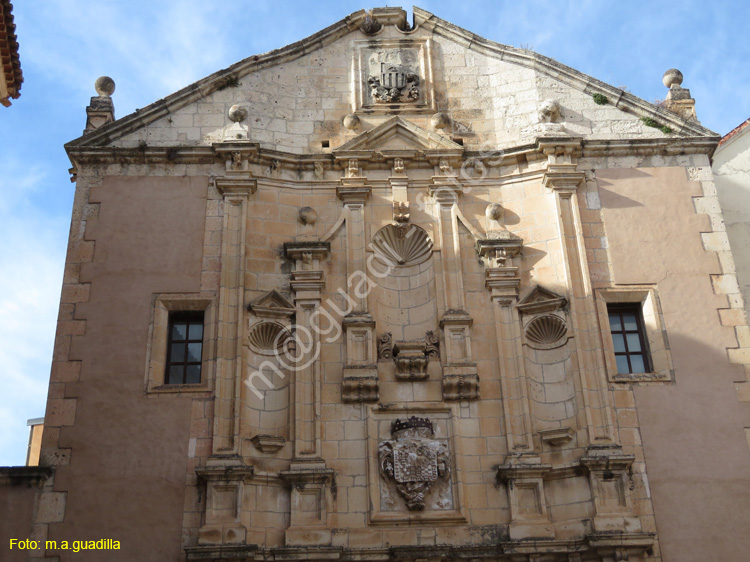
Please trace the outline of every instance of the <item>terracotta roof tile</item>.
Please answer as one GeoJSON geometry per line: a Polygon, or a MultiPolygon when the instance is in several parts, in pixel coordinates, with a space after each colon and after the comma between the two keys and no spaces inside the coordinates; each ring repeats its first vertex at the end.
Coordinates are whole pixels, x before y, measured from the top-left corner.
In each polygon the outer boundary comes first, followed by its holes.
{"type": "Polygon", "coordinates": [[[745,121],[736,127],[724,136],[722,138],[716,147],[720,147],[742,131],[750,124],[750,118],[745,121]]]}
{"type": "MultiPolygon", "coordinates": [[[[2,68],[2,78],[6,83],[10,98],[17,99],[20,95],[20,90],[23,78],[18,50],[19,47],[15,33],[15,26],[12,13],[12,3],[8,0],[0,0],[0,65],[2,68]]],[[[2,105],[10,105],[9,98],[0,99],[2,105]]]]}

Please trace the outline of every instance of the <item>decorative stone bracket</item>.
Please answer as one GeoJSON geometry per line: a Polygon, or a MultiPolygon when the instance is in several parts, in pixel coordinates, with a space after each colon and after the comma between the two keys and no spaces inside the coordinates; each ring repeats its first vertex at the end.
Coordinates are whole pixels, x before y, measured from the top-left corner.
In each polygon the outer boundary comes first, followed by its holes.
{"type": "Polygon", "coordinates": [[[431,358],[439,358],[439,338],[435,332],[429,330],[424,339],[418,340],[393,342],[391,332],[383,334],[378,340],[378,359],[393,360],[396,365],[395,379],[402,381],[413,381],[426,380],[429,376],[427,368],[431,358]]]}
{"type": "Polygon", "coordinates": [[[246,142],[238,142],[214,143],[212,147],[217,156],[224,159],[226,172],[227,177],[240,176],[251,177],[250,162],[257,158],[259,151],[259,144],[246,142]]]}
{"type": "Polygon", "coordinates": [[[264,434],[258,434],[251,438],[251,442],[256,449],[264,453],[273,454],[280,450],[284,445],[286,441],[284,437],[264,434]]]}
{"type": "Polygon", "coordinates": [[[508,234],[506,238],[485,239],[477,240],[475,248],[478,254],[490,268],[505,267],[507,260],[516,256],[520,253],[523,246],[523,240],[508,231],[501,231],[508,234]]]}

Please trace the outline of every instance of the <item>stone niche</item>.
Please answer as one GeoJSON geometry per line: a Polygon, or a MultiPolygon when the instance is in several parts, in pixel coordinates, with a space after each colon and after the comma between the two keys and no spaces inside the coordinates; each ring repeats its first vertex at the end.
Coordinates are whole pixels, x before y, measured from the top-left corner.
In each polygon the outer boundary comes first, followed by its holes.
{"type": "Polygon", "coordinates": [[[275,454],[290,440],[291,373],[289,369],[291,356],[288,348],[293,345],[292,326],[295,309],[291,302],[276,291],[272,291],[248,304],[245,334],[243,341],[246,360],[247,377],[252,377],[254,391],[244,384],[240,388],[242,409],[240,423],[242,435],[250,437],[243,440],[243,455],[248,456],[275,454]]]}
{"type": "Polygon", "coordinates": [[[401,408],[370,408],[368,420],[368,485],[370,497],[370,524],[403,522],[466,523],[463,511],[460,471],[460,454],[453,430],[454,413],[451,407],[441,407],[424,404],[401,408]]]}
{"type": "Polygon", "coordinates": [[[356,42],[354,66],[356,75],[355,105],[359,111],[365,111],[369,113],[392,113],[401,109],[413,113],[434,113],[435,109],[430,55],[431,43],[429,39],[408,38],[408,39],[387,39],[356,42]]]}

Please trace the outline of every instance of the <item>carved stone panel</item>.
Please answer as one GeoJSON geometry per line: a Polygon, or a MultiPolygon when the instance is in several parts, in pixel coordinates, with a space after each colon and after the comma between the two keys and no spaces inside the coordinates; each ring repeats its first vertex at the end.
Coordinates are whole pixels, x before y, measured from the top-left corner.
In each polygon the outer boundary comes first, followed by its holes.
{"type": "MultiPolygon", "coordinates": [[[[450,454],[446,444],[434,439],[433,423],[427,418],[419,418],[412,416],[408,419],[392,421],[391,428],[392,439],[381,441],[378,445],[378,458],[380,473],[383,478],[393,480],[397,491],[404,499],[409,510],[420,511],[425,509],[426,501],[425,497],[436,482],[447,477],[450,471],[450,454]]],[[[446,493],[443,498],[436,500],[447,506],[453,503],[450,493],[446,493]]]]}
{"type": "Polygon", "coordinates": [[[430,407],[417,409],[382,410],[376,407],[371,412],[368,428],[369,483],[371,504],[371,523],[399,521],[463,521],[457,463],[459,459],[452,434],[451,409],[430,407]]]}
{"type": "Polygon", "coordinates": [[[355,63],[358,74],[356,97],[358,110],[379,111],[391,113],[395,110],[402,109],[413,111],[433,112],[434,103],[433,98],[430,60],[429,59],[430,41],[425,39],[382,40],[358,42],[355,63]]]}

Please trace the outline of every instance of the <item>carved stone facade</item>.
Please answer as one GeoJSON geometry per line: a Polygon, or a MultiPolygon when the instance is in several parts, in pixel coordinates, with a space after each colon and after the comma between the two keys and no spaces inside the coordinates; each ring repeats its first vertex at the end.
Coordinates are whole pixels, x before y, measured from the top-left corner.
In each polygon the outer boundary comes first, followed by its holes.
{"type": "MultiPolygon", "coordinates": [[[[740,560],[749,549],[750,461],[743,426],[750,413],[737,399],[732,381],[743,380],[742,366],[728,362],[726,349],[739,348],[731,324],[744,324],[727,271],[732,257],[707,245],[710,231],[720,229],[708,159],[718,139],[697,123],[533,53],[486,41],[415,7],[413,28],[398,7],[352,14],[305,42],[247,60],[120,120],[98,125],[67,146],[78,182],[41,463],[56,466],[55,481],[40,496],[57,511],[39,510],[33,533],[59,541],[82,529],[103,536],[118,528],[123,549],[113,560],[362,560],[587,561],[740,560]],[[187,314],[204,320],[200,384],[165,384],[171,322],[187,314]],[[619,371],[620,347],[608,314],[625,306],[640,313],[639,341],[648,351],[648,372],[619,371]],[[670,125],[673,135],[643,124],[642,116],[670,125]]],[[[78,555],[56,552],[62,562],[78,555]]]]}

